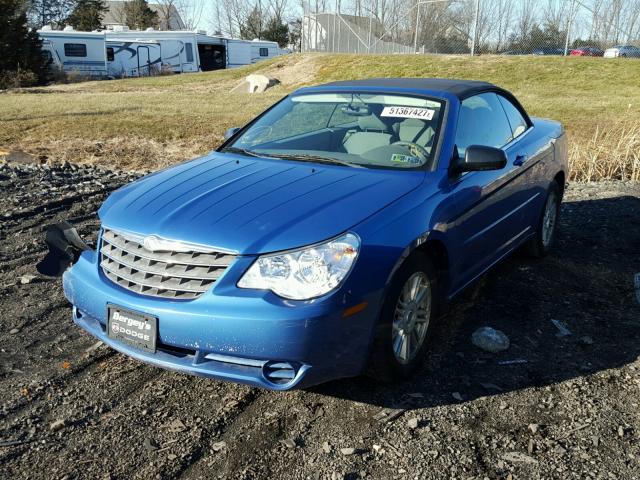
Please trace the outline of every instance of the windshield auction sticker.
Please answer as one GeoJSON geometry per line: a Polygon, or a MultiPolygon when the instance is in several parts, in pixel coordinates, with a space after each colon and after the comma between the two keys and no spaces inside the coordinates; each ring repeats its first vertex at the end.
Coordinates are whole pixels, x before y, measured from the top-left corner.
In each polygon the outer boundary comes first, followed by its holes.
{"type": "Polygon", "coordinates": [[[427,108],[415,107],[389,106],[383,108],[381,115],[383,117],[388,117],[411,118],[426,120],[432,120],[435,110],[427,108]]]}

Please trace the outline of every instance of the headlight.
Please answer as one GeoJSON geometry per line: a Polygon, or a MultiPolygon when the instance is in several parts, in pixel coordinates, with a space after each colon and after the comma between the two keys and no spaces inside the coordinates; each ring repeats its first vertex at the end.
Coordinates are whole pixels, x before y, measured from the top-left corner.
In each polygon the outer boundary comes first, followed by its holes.
{"type": "Polygon", "coordinates": [[[243,276],[238,283],[238,288],[267,289],[282,297],[298,300],[309,299],[324,295],[339,286],[349,273],[358,254],[360,243],[356,235],[349,233],[322,244],[315,245],[294,251],[262,256],[257,259],[243,276]]]}

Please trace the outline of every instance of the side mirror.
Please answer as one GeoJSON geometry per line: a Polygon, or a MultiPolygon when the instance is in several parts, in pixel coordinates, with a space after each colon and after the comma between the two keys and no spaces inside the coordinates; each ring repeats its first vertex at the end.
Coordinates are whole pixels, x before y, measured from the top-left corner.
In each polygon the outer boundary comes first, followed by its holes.
{"type": "Polygon", "coordinates": [[[466,148],[464,158],[456,157],[452,162],[451,168],[453,172],[458,173],[470,171],[475,171],[498,170],[504,168],[507,163],[507,158],[505,152],[500,149],[492,147],[477,145],[472,145],[466,148]]]}
{"type": "Polygon", "coordinates": [[[224,140],[226,141],[236,134],[242,128],[238,127],[232,127],[234,128],[230,128],[225,132],[224,136],[224,140]]]}

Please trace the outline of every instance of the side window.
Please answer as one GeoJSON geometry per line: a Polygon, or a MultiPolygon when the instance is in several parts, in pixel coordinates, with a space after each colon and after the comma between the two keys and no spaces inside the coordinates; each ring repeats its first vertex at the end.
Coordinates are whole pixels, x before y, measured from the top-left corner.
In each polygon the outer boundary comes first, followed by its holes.
{"type": "Polygon", "coordinates": [[[513,104],[513,103],[506,98],[500,95],[498,95],[499,100],[503,107],[506,114],[511,127],[513,133],[512,135],[514,139],[516,138],[526,131],[528,127],[527,123],[525,119],[517,108],[513,104]]]}
{"type": "Polygon", "coordinates": [[[259,51],[259,55],[262,57],[269,57],[268,48],[260,48],[259,51]]]}
{"type": "Polygon", "coordinates": [[[65,57],[87,57],[87,48],[85,44],[69,43],[65,43],[64,46],[65,57]]]}
{"type": "Polygon", "coordinates": [[[186,58],[186,62],[192,62],[194,61],[193,54],[193,50],[192,43],[185,43],[186,58]]]}
{"type": "Polygon", "coordinates": [[[114,48],[112,47],[107,47],[106,51],[107,57],[107,61],[112,62],[114,61],[114,48]]]}
{"type": "Polygon", "coordinates": [[[464,155],[467,147],[471,145],[482,145],[500,148],[510,141],[512,137],[512,131],[503,108],[495,93],[483,93],[463,100],[459,114],[456,135],[456,145],[460,156],[464,155]]]}

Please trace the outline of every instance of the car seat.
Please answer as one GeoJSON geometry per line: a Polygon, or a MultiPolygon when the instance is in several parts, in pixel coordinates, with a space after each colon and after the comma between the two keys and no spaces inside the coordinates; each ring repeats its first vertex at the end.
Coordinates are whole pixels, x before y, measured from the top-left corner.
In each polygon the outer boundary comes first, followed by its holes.
{"type": "Polygon", "coordinates": [[[393,129],[400,141],[415,143],[421,146],[426,147],[430,146],[434,135],[435,131],[430,122],[418,119],[408,118],[393,125],[393,129]]]}
{"type": "Polygon", "coordinates": [[[391,144],[393,136],[390,127],[375,115],[371,114],[366,116],[358,117],[358,124],[359,130],[347,132],[343,140],[343,147],[347,153],[358,155],[375,148],[391,144]]]}

